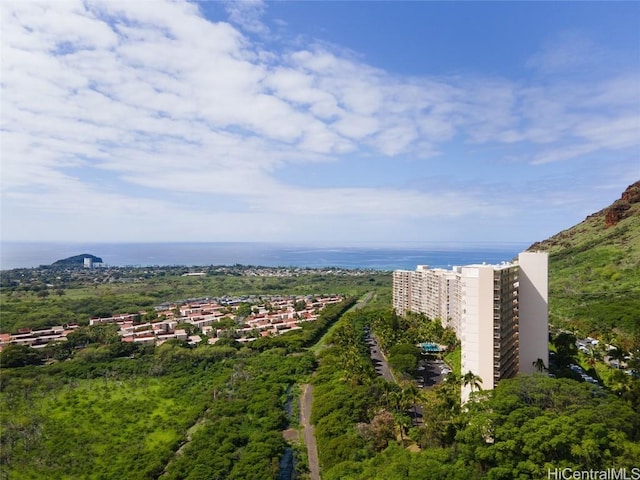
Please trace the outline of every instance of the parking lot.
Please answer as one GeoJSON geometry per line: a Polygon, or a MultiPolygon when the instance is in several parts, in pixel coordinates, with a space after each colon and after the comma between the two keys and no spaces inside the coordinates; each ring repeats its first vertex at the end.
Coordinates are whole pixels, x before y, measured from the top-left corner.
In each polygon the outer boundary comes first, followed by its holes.
{"type": "MultiPolygon", "coordinates": [[[[451,372],[450,368],[440,359],[425,359],[420,361],[418,369],[415,378],[416,385],[420,388],[431,388],[441,382],[447,374],[451,372]]],[[[392,374],[388,364],[381,352],[375,338],[371,335],[369,330],[365,328],[365,339],[369,347],[371,359],[375,369],[376,373],[384,378],[388,381],[395,382],[396,380],[392,374]]]]}
{"type": "Polygon", "coordinates": [[[451,372],[448,366],[440,359],[430,360],[421,360],[416,379],[417,386],[421,388],[431,388],[441,382],[447,374],[451,372]]]}

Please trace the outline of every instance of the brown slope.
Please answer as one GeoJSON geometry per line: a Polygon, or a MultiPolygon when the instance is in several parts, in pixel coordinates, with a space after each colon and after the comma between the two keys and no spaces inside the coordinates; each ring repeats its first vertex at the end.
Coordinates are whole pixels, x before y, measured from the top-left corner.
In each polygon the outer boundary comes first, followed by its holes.
{"type": "Polygon", "coordinates": [[[586,334],[590,334],[620,342],[630,346],[640,341],[640,181],[629,186],[620,198],[607,207],[587,217],[584,221],[545,240],[533,244],[528,250],[548,251],[550,255],[549,274],[549,298],[550,320],[554,325],[565,328],[575,328],[586,334]]]}

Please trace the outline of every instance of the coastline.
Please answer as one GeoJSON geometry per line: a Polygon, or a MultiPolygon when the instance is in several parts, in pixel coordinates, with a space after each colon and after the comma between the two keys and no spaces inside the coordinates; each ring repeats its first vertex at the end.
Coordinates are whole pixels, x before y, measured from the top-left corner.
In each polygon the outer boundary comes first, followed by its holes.
{"type": "Polygon", "coordinates": [[[178,242],[156,243],[92,243],[38,242],[1,242],[0,247],[0,269],[35,268],[44,265],[49,265],[58,260],[83,253],[93,254],[102,257],[106,266],[122,267],[234,265],[248,265],[272,267],[346,268],[351,269],[358,268],[380,270],[413,269],[419,264],[447,268],[452,265],[482,262],[493,263],[509,260],[529,245],[521,242],[501,243],[482,243],[440,242],[429,244],[400,244],[396,246],[366,243],[359,246],[319,245],[235,242],[178,242]]]}

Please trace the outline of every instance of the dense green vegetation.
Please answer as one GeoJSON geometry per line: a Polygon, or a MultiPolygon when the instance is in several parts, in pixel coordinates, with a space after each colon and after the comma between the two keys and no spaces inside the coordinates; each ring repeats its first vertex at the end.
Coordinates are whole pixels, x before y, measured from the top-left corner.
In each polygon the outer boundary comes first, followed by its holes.
{"type": "Polygon", "coordinates": [[[223,388],[228,382],[233,367],[217,360],[218,353],[214,347],[191,352],[168,344],[155,353],[135,360],[129,359],[89,362],[84,357],[42,367],[30,367],[2,371],[1,411],[3,447],[0,468],[3,478],[63,478],[67,476],[79,478],[152,478],[159,474],[189,428],[204,411],[210,402],[212,388],[223,388]]]}
{"type": "Polygon", "coordinates": [[[283,407],[288,387],[310,372],[314,365],[313,356],[286,356],[283,351],[276,349],[254,355],[244,355],[226,347],[202,347],[192,350],[173,345],[163,345],[153,354],[139,359],[92,363],[79,359],[39,368],[26,368],[3,373],[2,403],[2,478],[157,478],[167,468],[162,478],[222,478],[255,479],[276,478],[279,459],[285,447],[281,431],[286,428],[287,420],[283,407]],[[189,441],[179,455],[174,454],[194,424],[189,441]]]}
{"type": "Polygon", "coordinates": [[[191,349],[178,342],[170,342],[157,348],[144,347],[132,358],[116,359],[112,354],[113,343],[95,344],[77,352],[70,360],[37,367],[3,369],[0,395],[3,449],[0,459],[0,478],[62,478],[66,476],[89,478],[159,478],[202,479],[220,478],[255,479],[277,478],[280,458],[286,445],[281,433],[288,423],[284,408],[289,388],[310,374],[316,362],[312,353],[303,353],[354,301],[348,300],[323,310],[319,320],[292,334],[266,339],[261,344],[247,348],[232,341],[213,346],[206,345],[191,349]]]}
{"type": "Polygon", "coordinates": [[[549,293],[551,322],[558,327],[569,328],[604,339],[610,343],[621,343],[625,350],[631,350],[634,345],[640,345],[640,202],[635,198],[640,187],[636,185],[628,190],[628,197],[633,203],[618,201],[610,207],[590,216],[583,222],[544,241],[533,245],[532,249],[548,251],[550,255],[550,278],[549,293]],[[622,218],[612,225],[611,217],[621,205],[626,209],[622,218]]]}
{"type": "Polygon", "coordinates": [[[70,335],[69,341],[52,349],[36,350],[21,346],[6,347],[1,354],[0,417],[1,429],[0,478],[159,478],[202,479],[221,478],[254,479],[277,478],[280,459],[287,445],[281,433],[289,423],[284,407],[293,385],[306,379],[315,366],[315,355],[305,352],[356,300],[349,299],[323,309],[317,321],[305,324],[303,329],[278,337],[266,338],[244,347],[231,339],[220,340],[215,346],[205,345],[190,349],[184,342],[172,341],[159,347],[124,344],[118,341],[112,325],[84,327],[70,335]],[[57,354],[66,360],[34,367],[57,354]]]}
{"type": "Polygon", "coordinates": [[[381,347],[385,350],[389,350],[394,346],[400,344],[416,345],[425,342],[432,342],[444,345],[453,348],[459,343],[453,330],[449,328],[443,328],[439,319],[431,320],[421,313],[407,312],[406,316],[398,316],[392,311],[388,311],[374,317],[372,325],[381,347]]]}
{"type": "MultiPolygon", "coordinates": [[[[397,385],[382,380],[372,371],[364,338],[364,326],[403,324],[386,310],[351,312],[342,318],[335,330],[332,346],[321,353],[315,383],[314,417],[324,480],[341,479],[488,479],[545,478],[549,468],[582,470],[626,467],[628,471],[640,461],[640,420],[637,395],[640,380],[630,381],[625,394],[616,395],[592,385],[568,379],[554,379],[542,374],[521,376],[503,381],[492,391],[477,391],[464,410],[459,405],[460,385],[471,380],[451,373],[442,384],[427,393],[418,391],[408,383],[397,385]],[[416,427],[410,419],[415,403],[422,404],[424,424],[416,427]]],[[[404,334],[400,329],[394,337],[401,339],[404,334]]]]}
{"type": "Polygon", "coordinates": [[[390,348],[388,354],[388,361],[391,368],[399,373],[403,376],[410,377],[416,371],[421,355],[421,350],[413,344],[404,343],[400,343],[390,348]]]}
{"type": "Polygon", "coordinates": [[[163,478],[172,479],[210,479],[214,478],[237,479],[254,479],[277,478],[280,458],[286,446],[282,433],[288,424],[283,406],[289,386],[311,372],[315,362],[312,355],[288,357],[281,350],[273,349],[256,356],[235,360],[228,385],[213,393],[214,398],[201,420],[203,425],[195,431],[186,447],[170,464],[163,478]]]}
{"type": "MultiPolygon", "coordinates": [[[[369,352],[364,340],[364,325],[371,322],[370,314],[364,311],[357,311],[346,314],[332,334],[331,346],[320,353],[320,364],[314,377],[314,395],[312,423],[316,426],[315,432],[324,478],[331,478],[329,473],[336,464],[347,461],[357,461],[369,457],[371,453],[364,438],[358,434],[355,425],[372,420],[373,402],[380,398],[384,381],[374,382],[376,375],[369,357],[369,352]]],[[[386,439],[393,438],[395,425],[391,419],[379,419],[380,431],[372,435],[380,437],[373,440],[376,445],[386,444],[386,439]]]]}

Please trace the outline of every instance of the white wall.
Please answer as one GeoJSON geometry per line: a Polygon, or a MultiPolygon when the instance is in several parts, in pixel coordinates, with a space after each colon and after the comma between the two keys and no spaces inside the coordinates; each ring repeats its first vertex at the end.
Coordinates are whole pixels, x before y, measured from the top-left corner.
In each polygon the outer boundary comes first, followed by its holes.
{"type": "Polygon", "coordinates": [[[519,254],[520,271],[519,276],[519,333],[520,371],[524,373],[533,373],[537,371],[533,364],[540,357],[548,368],[548,254],[544,252],[524,252],[519,254]]]}
{"type": "MultiPolygon", "coordinates": [[[[493,266],[488,266],[462,267],[462,292],[461,337],[462,357],[461,374],[463,375],[470,371],[482,378],[482,388],[486,390],[494,388],[493,381],[493,266]]],[[[467,401],[471,388],[463,386],[461,394],[463,404],[467,401]]]]}

